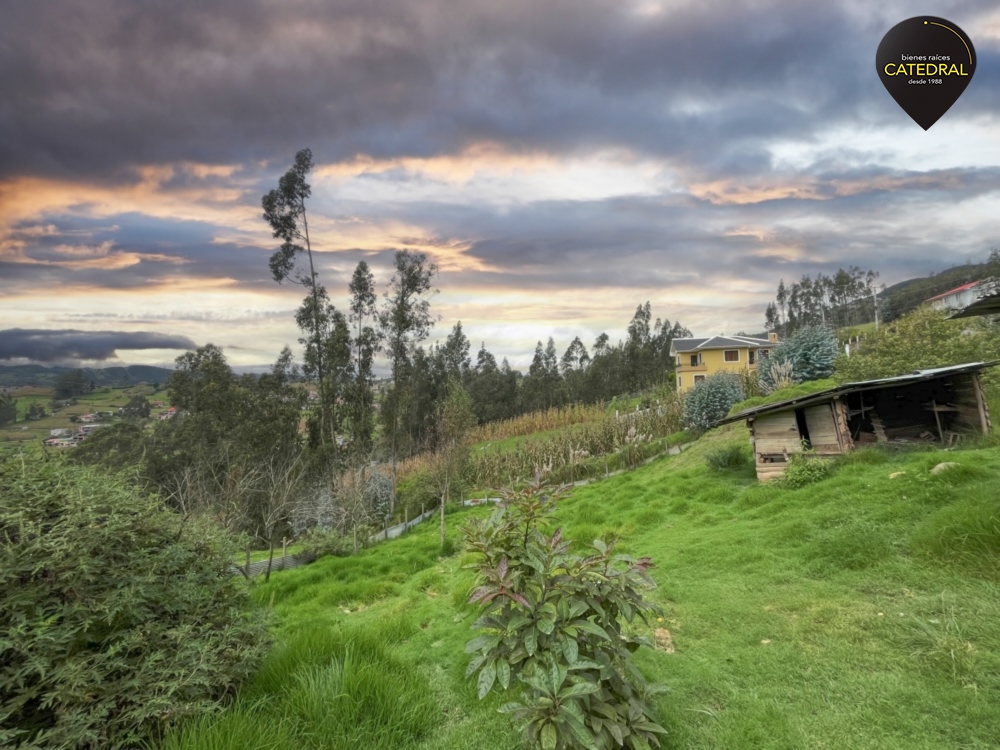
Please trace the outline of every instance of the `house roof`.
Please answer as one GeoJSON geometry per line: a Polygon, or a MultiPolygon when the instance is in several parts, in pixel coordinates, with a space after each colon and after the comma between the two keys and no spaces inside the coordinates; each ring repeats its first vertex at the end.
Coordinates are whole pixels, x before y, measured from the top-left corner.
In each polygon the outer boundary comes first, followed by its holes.
{"type": "Polygon", "coordinates": [[[671,342],[671,349],[675,352],[685,352],[695,350],[703,343],[709,339],[706,338],[683,338],[679,339],[673,339],[671,342]]]}
{"type": "Polygon", "coordinates": [[[958,293],[968,290],[975,287],[982,282],[978,281],[974,281],[960,286],[927,299],[926,302],[934,301],[958,293]]]}
{"type": "Polygon", "coordinates": [[[1000,314],[1000,292],[982,297],[949,317],[951,319],[970,317],[993,314],[1000,314]]]}
{"type": "Polygon", "coordinates": [[[725,349],[770,346],[776,345],[769,340],[746,336],[720,336],[704,338],[685,338],[673,339],[671,343],[671,353],[674,354],[699,350],[714,349],[725,349]]]}
{"type": "Polygon", "coordinates": [[[814,393],[743,410],[718,422],[717,426],[764,414],[826,401],[843,394],[872,390],[894,385],[903,385],[952,375],[979,371],[1000,364],[1000,360],[989,362],[978,362],[931,369],[919,370],[900,376],[848,383],[814,393]]]}

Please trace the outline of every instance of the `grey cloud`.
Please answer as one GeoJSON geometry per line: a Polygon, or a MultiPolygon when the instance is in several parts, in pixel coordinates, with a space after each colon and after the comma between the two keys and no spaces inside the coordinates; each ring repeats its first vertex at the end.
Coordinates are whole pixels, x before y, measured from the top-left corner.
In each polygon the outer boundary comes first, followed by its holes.
{"type": "Polygon", "coordinates": [[[224,323],[228,325],[251,324],[273,320],[286,320],[295,316],[295,310],[235,310],[223,313],[210,311],[174,311],[167,313],[71,313],[52,319],[58,322],[104,321],[110,320],[125,321],[132,323],[157,323],[179,321],[213,323],[224,323]]]}
{"type": "Polygon", "coordinates": [[[0,331],[0,360],[24,359],[46,363],[74,360],[106,360],[115,358],[117,350],[170,349],[194,350],[197,345],[187,337],[153,332],[89,331],[68,329],[58,330],[46,330],[13,328],[0,331]]]}
{"type": "MultiPolygon", "coordinates": [[[[142,5],[123,0],[55,1],[8,6],[0,36],[0,176],[29,173],[71,174],[106,180],[127,180],[135,165],[189,160],[211,163],[244,163],[265,158],[285,163],[295,149],[307,143],[327,162],[361,153],[381,156],[454,154],[470,144],[491,140],[513,150],[575,151],[613,145],[668,156],[713,170],[748,170],[767,166],[766,142],[788,137],[807,138],[835,122],[893,122],[899,115],[872,72],[872,57],[887,22],[857,17],[843,5],[781,2],[690,3],[650,18],[631,14],[621,0],[514,0],[501,4],[485,0],[411,2],[407,0],[276,3],[241,0],[142,5]]],[[[992,117],[997,101],[996,88],[977,80],[961,102],[967,111],[992,117]]],[[[992,8],[991,2],[953,0],[936,9],[963,21],[992,8]]],[[[980,49],[982,75],[989,77],[994,50],[980,49]]]]}

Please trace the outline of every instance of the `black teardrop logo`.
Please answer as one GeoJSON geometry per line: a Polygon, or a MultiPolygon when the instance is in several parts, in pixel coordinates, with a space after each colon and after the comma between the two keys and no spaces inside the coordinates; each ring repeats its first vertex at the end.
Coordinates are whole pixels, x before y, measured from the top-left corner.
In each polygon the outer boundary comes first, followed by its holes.
{"type": "Polygon", "coordinates": [[[944,19],[930,16],[919,16],[903,21],[889,30],[880,43],[876,56],[876,67],[882,83],[901,108],[926,131],[959,99],[971,80],[976,66],[976,54],[971,40],[958,26],[944,19]]]}

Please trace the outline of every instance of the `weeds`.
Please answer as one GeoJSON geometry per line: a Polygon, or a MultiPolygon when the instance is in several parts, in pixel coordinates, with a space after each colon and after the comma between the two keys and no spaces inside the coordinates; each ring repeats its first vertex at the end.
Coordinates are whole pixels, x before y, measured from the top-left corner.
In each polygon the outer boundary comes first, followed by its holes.
{"type": "Polygon", "coordinates": [[[827,478],[832,474],[832,464],[824,459],[806,455],[793,455],[784,473],[778,481],[784,486],[793,489],[800,488],[827,478]]]}
{"type": "Polygon", "coordinates": [[[737,443],[732,443],[711,451],[707,453],[705,458],[707,466],[716,471],[747,472],[752,469],[754,464],[752,452],[749,446],[737,443]]]}

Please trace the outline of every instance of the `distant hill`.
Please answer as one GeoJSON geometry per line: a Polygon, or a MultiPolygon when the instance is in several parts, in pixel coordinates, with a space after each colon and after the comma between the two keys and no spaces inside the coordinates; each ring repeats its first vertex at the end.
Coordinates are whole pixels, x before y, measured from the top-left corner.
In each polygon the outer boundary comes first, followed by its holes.
{"type": "Polygon", "coordinates": [[[96,368],[49,367],[38,365],[0,365],[0,385],[5,387],[24,386],[51,387],[61,375],[81,368],[88,380],[93,380],[96,386],[118,386],[143,382],[154,384],[165,384],[172,370],[160,367],[139,365],[96,368]]]}

